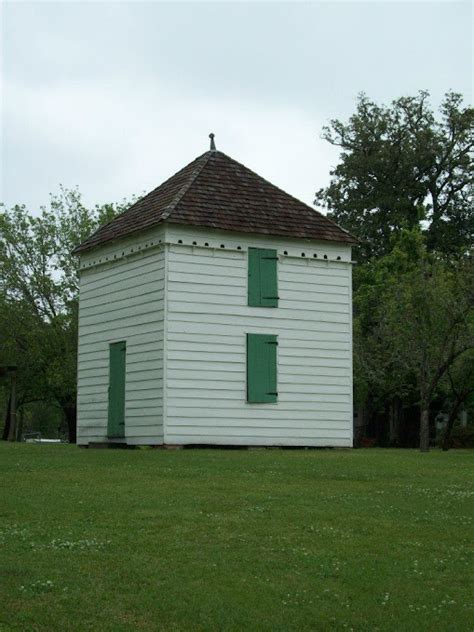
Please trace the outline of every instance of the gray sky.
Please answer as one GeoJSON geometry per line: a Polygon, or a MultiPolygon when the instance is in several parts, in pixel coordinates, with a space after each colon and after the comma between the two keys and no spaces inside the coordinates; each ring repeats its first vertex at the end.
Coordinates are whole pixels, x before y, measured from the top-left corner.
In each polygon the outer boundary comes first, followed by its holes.
{"type": "Polygon", "coordinates": [[[209,148],[208,132],[215,131],[217,147],[309,204],[316,189],[328,182],[330,169],[337,161],[337,151],[320,138],[321,126],[331,118],[347,118],[354,109],[356,94],[361,91],[382,102],[428,88],[436,106],[446,90],[453,89],[472,99],[472,11],[471,2],[434,2],[229,3],[91,2],[7,2],[2,5],[2,154],[0,199],[8,205],[24,202],[32,211],[48,201],[48,193],[57,191],[60,183],[68,187],[78,185],[87,204],[119,200],[151,189],[209,148]]]}

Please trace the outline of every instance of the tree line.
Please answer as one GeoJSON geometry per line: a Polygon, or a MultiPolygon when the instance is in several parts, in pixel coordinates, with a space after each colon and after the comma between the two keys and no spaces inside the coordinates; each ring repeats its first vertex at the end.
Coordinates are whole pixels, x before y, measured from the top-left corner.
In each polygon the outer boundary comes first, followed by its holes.
{"type": "MultiPolygon", "coordinates": [[[[59,194],[51,196],[49,207],[42,207],[37,215],[30,213],[24,205],[16,205],[9,209],[4,208],[0,218],[0,268],[1,272],[0,315],[0,367],[16,367],[16,403],[20,419],[26,414],[35,430],[34,417],[39,413],[66,427],[67,438],[74,443],[76,438],[76,398],[78,303],[78,261],[71,251],[99,226],[111,220],[116,214],[125,210],[130,203],[108,204],[86,209],[78,191],[61,188],[59,194]]],[[[8,438],[10,397],[8,380],[4,379],[2,395],[5,420],[3,434],[4,439],[8,438]]],[[[48,432],[53,432],[51,425],[46,425],[48,432]]]]}
{"type": "Polygon", "coordinates": [[[428,450],[434,412],[445,411],[446,424],[443,445],[447,449],[451,431],[462,406],[473,412],[474,365],[474,343],[472,241],[474,230],[473,189],[474,109],[464,106],[461,94],[446,93],[437,117],[430,106],[428,93],[420,92],[417,96],[399,98],[388,106],[378,105],[363,94],[359,96],[356,111],[346,123],[334,119],[323,131],[323,138],[341,150],[339,163],[332,172],[329,186],[316,192],[316,203],[326,209],[330,217],[360,239],[360,246],[355,248],[354,287],[354,397],[357,408],[356,442],[360,442],[369,427],[388,445],[402,445],[401,420],[415,408],[418,420],[411,415],[410,424],[416,427],[421,450],[428,450]]]}
{"type": "MultiPolygon", "coordinates": [[[[341,150],[338,164],[331,172],[330,184],[316,193],[315,204],[361,241],[354,251],[354,399],[357,410],[356,444],[371,430],[383,444],[406,445],[401,427],[407,418],[415,429],[422,450],[428,449],[435,410],[446,411],[445,447],[449,446],[449,434],[463,406],[473,411],[474,360],[473,319],[474,284],[472,267],[474,110],[464,105],[460,94],[447,93],[436,116],[424,91],[415,96],[399,98],[385,107],[360,94],[355,112],[346,123],[335,119],[323,130],[323,138],[341,150]]],[[[16,367],[16,400],[22,423],[34,426],[35,416],[46,416],[66,426],[68,439],[75,442],[78,293],[77,259],[70,253],[99,226],[127,208],[131,201],[86,207],[78,191],[63,189],[34,215],[23,206],[3,207],[0,217],[0,404],[4,411],[4,439],[9,435],[9,381],[1,375],[1,367],[16,367]]]]}

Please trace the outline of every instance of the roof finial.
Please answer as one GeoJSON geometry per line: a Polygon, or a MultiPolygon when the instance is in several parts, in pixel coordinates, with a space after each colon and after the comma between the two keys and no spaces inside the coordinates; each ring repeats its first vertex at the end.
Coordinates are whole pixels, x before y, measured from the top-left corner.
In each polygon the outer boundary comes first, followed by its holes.
{"type": "Polygon", "coordinates": [[[210,141],[210,150],[212,151],[216,151],[216,146],[214,141],[214,137],[215,137],[214,133],[210,133],[209,135],[210,141]]]}

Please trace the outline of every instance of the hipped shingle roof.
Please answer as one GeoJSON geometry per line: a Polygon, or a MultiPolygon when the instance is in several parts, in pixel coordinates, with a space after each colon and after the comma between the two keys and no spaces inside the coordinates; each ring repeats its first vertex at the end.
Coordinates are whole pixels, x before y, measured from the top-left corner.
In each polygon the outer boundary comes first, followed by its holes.
{"type": "Polygon", "coordinates": [[[345,230],[314,209],[288,194],[220,151],[207,151],[107,224],[101,227],[80,245],[74,252],[79,253],[111,241],[165,222],[239,232],[331,241],[354,244],[358,241],[345,230]]]}

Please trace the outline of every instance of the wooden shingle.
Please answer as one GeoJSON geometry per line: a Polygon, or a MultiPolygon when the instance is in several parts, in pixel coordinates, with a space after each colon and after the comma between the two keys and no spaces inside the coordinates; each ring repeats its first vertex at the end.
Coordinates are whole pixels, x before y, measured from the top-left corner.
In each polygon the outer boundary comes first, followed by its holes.
{"type": "Polygon", "coordinates": [[[338,225],[314,209],[288,194],[220,151],[211,150],[203,154],[107,224],[101,227],[78,247],[75,252],[79,253],[103,244],[149,228],[163,222],[211,228],[229,231],[301,238],[354,244],[358,241],[338,225]]]}

